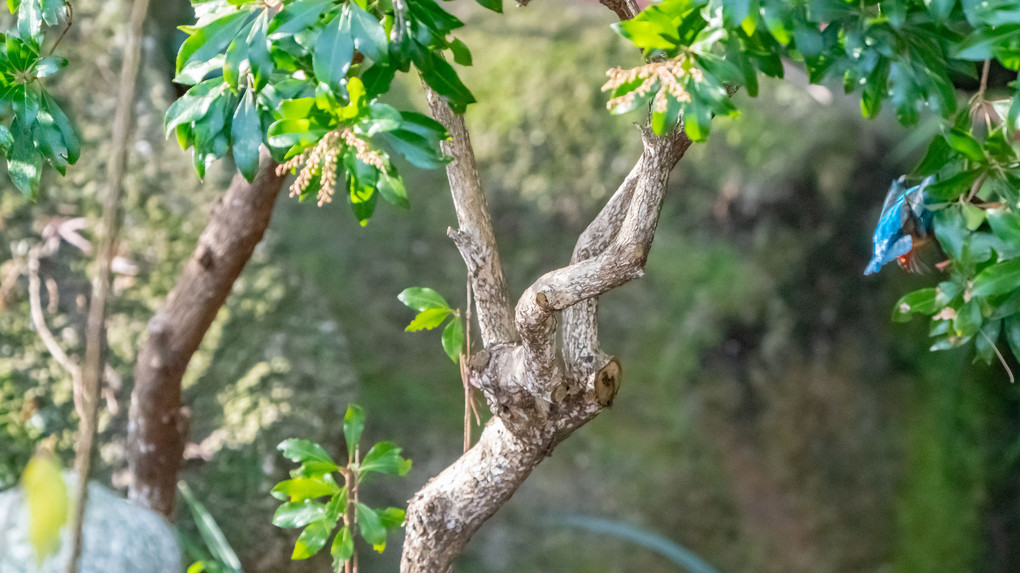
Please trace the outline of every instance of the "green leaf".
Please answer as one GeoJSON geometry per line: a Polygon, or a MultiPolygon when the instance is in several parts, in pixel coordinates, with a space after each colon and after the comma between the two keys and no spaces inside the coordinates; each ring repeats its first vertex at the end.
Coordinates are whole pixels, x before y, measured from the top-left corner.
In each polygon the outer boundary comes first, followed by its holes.
{"type": "Polygon", "coordinates": [[[1020,359],[1020,316],[1012,316],[1004,320],[1004,326],[1006,337],[1013,355],[1018,359],[1020,359]]]}
{"type": "Polygon", "coordinates": [[[964,244],[970,234],[967,230],[962,215],[958,209],[952,208],[948,208],[937,211],[934,215],[934,229],[936,238],[947,255],[954,260],[958,261],[962,259],[964,244]]]}
{"type": "Polygon", "coordinates": [[[342,87],[342,81],[351,65],[354,49],[354,39],[351,32],[351,18],[349,10],[346,6],[343,11],[339,12],[329,21],[325,25],[315,42],[312,53],[313,67],[314,74],[319,81],[324,82],[335,91],[340,91],[342,87]]]}
{"type": "Polygon", "coordinates": [[[502,0],[475,0],[478,4],[490,10],[498,13],[502,13],[502,0]]]}
{"type": "Polygon", "coordinates": [[[917,313],[928,315],[933,314],[937,309],[935,288],[925,288],[904,295],[895,305],[893,313],[892,320],[896,322],[906,322],[910,320],[912,314],[917,313]]]}
{"type": "Polygon", "coordinates": [[[254,97],[251,90],[246,90],[233,116],[231,124],[231,136],[233,156],[237,168],[247,181],[253,181],[259,167],[259,148],[262,142],[262,130],[260,120],[254,102],[254,97]]]}
{"type": "Polygon", "coordinates": [[[995,346],[1001,330],[1002,320],[996,320],[987,323],[981,328],[979,334],[974,338],[977,355],[985,364],[990,364],[995,355],[995,346]]]}
{"type": "Polygon", "coordinates": [[[399,528],[403,525],[407,513],[403,509],[394,507],[388,507],[385,509],[377,512],[379,515],[382,523],[388,530],[399,528]]]}
{"type": "Polygon", "coordinates": [[[436,291],[430,288],[422,287],[410,287],[401,292],[397,297],[402,303],[411,308],[419,311],[423,311],[427,309],[440,309],[451,310],[446,300],[436,291]]]}
{"type": "Polygon", "coordinates": [[[326,508],[324,504],[308,499],[300,501],[283,503],[276,511],[273,518],[273,525],[283,528],[295,528],[302,527],[310,523],[323,520],[326,508]]]}
{"type": "Polygon", "coordinates": [[[355,512],[360,534],[367,542],[374,546],[385,546],[387,533],[378,514],[373,509],[360,502],[355,505],[355,512]]]}
{"type": "Polygon", "coordinates": [[[195,84],[202,80],[210,71],[222,65],[225,52],[234,39],[250,20],[251,14],[247,11],[235,11],[227,14],[195,30],[183,43],[178,53],[176,64],[177,75],[173,81],[184,84],[195,84]]]}
{"type": "Polygon", "coordinates": [[[402,449],[391,442],[379,442],[372,446],[359,465],[359,471],[362,475],[370,473],[378,473],[396,476],[404,476],[411,469],[412,461],[401,456],[402,449]]]}
{"type": "Polygon", "coordinates": [[[439,94],[447,98],[450,106],[456,113],[463,113],[468,105],[476,101],[472,93],[462,82],[451,65],[434,52],[426,47],[417,44],[413,60],[426,83],[439,94]]]}
{"type": "Polygon", "coordinates": [[[51,76],[61,69],[67,66],[68,62],[66,58],[55,56],[51,56],[40,59],[36,65],[35,70],[37,78],[43,78],[51,76]]]}
{"type": "Polygon", "coordinates": [[[405,329],[406,332],[414,332],[422,330],[429,330],[438,327],[447,317],[452,311],[447,308],[430,308],[420,312],[405,329]]]}
{"type": "Polygon", "coordinates": [[[332,465],[336,470],[341,469],[335,463],[324,449],[319,445],[310,441],[301,439],[289,439],[280,443],[278,447],[284,457],[294,462],[298,463],[319,462],[325,465],[332,465]]]}
{"type": "Polygon", "coordinates": [[[31,135],[16,117],[12,122],[11,131],[13,138],[13,146],[7,161],[8,174],[15,186],[26,196],[33,198],[37,196],[41,174],[42,162],[42,156],[36,149],[31,135]]]}
{"type": "Polygon", "coordinates": [[[963,338],[972,336],[977,333],[982,324],[983,320],[979,301],[973,298],[964,303],[957,312],[956,317],[953,322],[953,326],[956,336],[963,338]]]}
{"type": "Polygon", "coordinates": [[[283,9],[273,17],[268,26],[268,38],[274,40],[289,37],[304,31],[312,26],[333,2],[332,0],[297,0],[285,5],[283,9]]]}
{"type": "Polygon", "coordinates": [[[14,139],[9,129],[4,125],[0,124],[0,153],[5,157],[10,156],[14,143],[14,139]]]}
{"type": "Polygon", "coordinates": [[[343,526],[337,533],[331,546],[331,554],[333,557],[335,565],[340,566],[345,562],[352,557],[354,550],[353,538],[351,534],[350,530],[347,526],[343,526]]]}
{"type": "Polygon", "coordinates": [[[444,329],[442,335],[442,344],[445,352],[456,365],[459,361],[459,356],[463,349],[464,337],[464,330],[460,318],[455,316],[447,325],[444,329]]]}
{"type": "Polygon", "coordinates": [[[735,29],[739,27],[744,20],[748,17],[750,9],[750,0],[722,0],[722,12],[724,27],[731,29],[735,29]]]}
{"type": "Polygon", "coordinates": [[[391,204],[400,208],[407,209],[411,207],[407,196],[405,185],[399,176],[392,176],[388,173],[382,172],[378,182],[377,188],[384,200],[391,204]]]}
{"type": "Polygon", "coordinates": [[[178,488],[183,498],[191,511],[194,521],[205,544],[210,550],[217,561],[223,565],[225,571],[241,572],[241,562],[218,525],[212,515],[194,495],[187,483],[183,481],[178,481],[178,488]]]}
{"type": "Polygon", "coordinates": [[[348,452],[348,459],[352,462],[355,458],[355,451],[357,448],[363,432],[365,423],[365,417],[363,409],[359,406],[351,403],[348,407],[344,417],[343,426],[344,434],[348,452]]]}
{"type": "Polygon", "coordinates": [[[40,0],[30,0],[21,2],[17,12],[18,15],[17,22],[18,35],[25,40],[31,39],[32,43],[37,47],[42,41],[42,31],[43,15],[40,0]]]}
{"type": "Polygon", "coordinates": [[[387,51],[387,45],[386,32],[376,18],[355,3],[351,3],[346,6],[350,12],[350,26],[354,39],[356,49],[374,62],[380,62],[386,59],[387,51]]]}
{"type": "Polygon", "coordinates": [[[264,13],[257,18],[247,38],[247,56],[250,68],[254,78],[254,87],[260,91],[266,84],[275,68],[274,62],[271,56],[269,42],[267,37],[268,19],[268,14],[264,13]]]}
{"type": "Polygon", "coordinates": [[[950,147],[965,157],[975,162],[984,163],[986,159],[983,148],[971,134],[959,128],[954,127],[944,135],[950,147]]]}
{"type": "Polygon", "coordinates": [[[471,66],[473,62],[471,53],[467,46],[460,40],[455,38],[450,42],[449,46],[452,52],[455,63],[464,66],[471,66]]]}
{"type": "Polygon", "coordinates": [[[981,271],[975,278],[973,282],[972,295],[976,297],[985,297],[1002,294],[1014,291],[1020,286],[1020,259],[1012,259],[997,263],[981,271]]]}
{"type": "Polygon", "coordinates": [[[41,0],[41,7],[43,15],[43,19],[46,24],[50,26],[55,26],[65,19],[64,17],[67,12],[65,0],[41,0]]]}
{"type": "Polygon", "coordinates": [[[994,234],[1008,244],[1015,246],[1020,246],[1020,215],[1010,210],[1002,209],[991,209],[986,212],[986,217],[994,234]]]}
{"type": "Polygon", "coordinates": [[[298,560],[310,558],[316,554],[324,547],[327,542],[332,529],[332,524],[324,520],[310,523],[301,533],[296,542],[291,558],[293,560],[298,560]]]}
{"type": "Polygon", "coordinates": [[[331,474],[323,474],[322,476],[312,477],[299,477],[279,482],[270,492],[273,497],[282,500],[288,500],[292,502],[298,502],[338,493],[340,489],[331,474]]]}

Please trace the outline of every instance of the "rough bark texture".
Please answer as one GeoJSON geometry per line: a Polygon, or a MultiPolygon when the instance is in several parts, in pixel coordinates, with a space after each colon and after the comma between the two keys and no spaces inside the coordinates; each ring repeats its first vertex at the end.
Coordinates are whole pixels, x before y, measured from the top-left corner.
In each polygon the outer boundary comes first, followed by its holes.
{"type": "MultiPolygon", "coordinates": [[[[454,114],[436,94],[426,89],[434,116],[446,126],[452,138],[444,151],[453,158],[447,169],[460,228],[449,232],[465,260],[472,283],[485,348],[469,359],[470,383],[481,388],[494,415],[473,448],[427,484],[409,502],[401,570],[405,572],[450,572],[453,561],[480,526],[505,503],[532,471],[557,444],[611,403],[619,388],[622,372],[620,362],[599,350],[595,297],[642,275],[671,170],[692,142],[681,132],[665,139],[643,132],[644,152],[631,173],[578,241],[570,265],[543,275],[526,290],[511,313],[491,224],[462,117],[454,114]],[[566,350],[557,349],[557,312],[567,311],[566,350]]],[[[621,2],[620,10],[629,10],[629,3],[621,2]]]]}
{"type": "Polygon", "coordinates": [[[137,359],[129,418],[129,466],[133,477],[128,496],[142,506],[151,508],[172,519],[175,510],[177,476],[185,443],[188,421],[187,413],[181,406],[181,380],[191,358],[268,226],[273,208],[284,178],[275,174],[276,165],[263,153],[261,169],[251,185],[238,175],[216,206],[192,256],[167,299],[148,324],[148,338],[137,359]]]}

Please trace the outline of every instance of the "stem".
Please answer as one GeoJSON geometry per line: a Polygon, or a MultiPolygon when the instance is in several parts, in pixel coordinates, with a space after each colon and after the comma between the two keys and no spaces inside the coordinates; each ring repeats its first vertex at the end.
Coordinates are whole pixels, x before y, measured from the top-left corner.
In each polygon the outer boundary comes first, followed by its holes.
{"type": "Polygon", "coordinates": [[[127,43],[122,64],[117,107],[113,123],[112,155],[107,172],[107,190],[104,198],[100,233],[101,243],[97,252],[97,266],[87,322],[85,360],[81,373],[83,415],[80,420],[75,466],[77,477],[74,520],[71,536],[71,554],[66,571],[72,573],[77,572],[82,550],[82,530],[88,498],[88,482],[98,423],[98,406],[105,362],[105,327],[107,299],[110,293],[111,272],[121,220],[120,202],[123,191],[123,182],[129,150],[128,143],[134,108],[133,104],[141,55],[141,36],[149,5],[149,0],[134,0],[132,7],[127,43]]]}

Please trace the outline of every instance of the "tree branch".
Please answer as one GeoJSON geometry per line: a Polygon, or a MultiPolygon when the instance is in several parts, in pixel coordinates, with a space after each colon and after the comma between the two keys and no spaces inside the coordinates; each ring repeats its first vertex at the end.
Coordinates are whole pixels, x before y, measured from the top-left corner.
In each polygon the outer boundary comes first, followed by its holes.
{"type": "MultiPolygon", "coordinates": [[[[692,142],[681,129],[667,137],[656,137],[648,129],[643,133],[644,151],[636,169],[633,195],[617,231],[612,233],[621,212],[628,186],[626,182],[610,202],[579,242],[580,254],[575,248],[575,256],[594,255],[544,275],[529,287],[521,297],[516,308],[516,321],[522,340],[527,380],[536,387],[530,389],[538,396],[550,396],[560,380],[556,377],[560,367],[555,349],[555,313],[602,294],[642,275],[654,235],[670,172],[692,142]],[[607,245],[595,256],[602,244],[607,245]]],[[[581,334],[584,339],[598,347],[595,331],[584,333],[578,329],[595,324],[594,313],[575,316],[573,335],[581,334]]],[[[580,362],[590,361],[590,367],[601,368],[594,355],[586,359],[581,350],[580,362]]]]}
{"type": "Polygon", "coordinates": [[[516,342],[519,336],[514,326],[507,286],[487,204],[483,192],[469,135],[462,115],[454,113],[443,98],[426,85],[425,90],[433,117],[445,126],[451,139],[442,143],[442,151],[452,159],[446,169],[460,229],[448,231],[464,260],[471,278],[481,336],[485,347],[516,342]]]}
{"type": "Polygon", "coordinates": [[[177,475],[185,442],[187,414],[181,406],[181,381],[187,365],[269,224],[274,204],[285,178],[276,174],[276,166],[263,151],[259,173],[251,185],[237,174],[225,195],[217,204],[192,256],[167,299],[148,324],[149,337],[137,359],[129,418],[129,465],[133,478],[129,491],[130,498],[171,518],[174,512],[177,475]]]}
{"type": "MultiPolygon", "coordinates": [[[[576,392],[588,375],[592,364],[601,363],[605,357],[599,346],[597,317],[598,299],[593,297],[565,309],[563,313],[563,327],[564,355],[569,393],[576,392]]],[[[640,174],[644,165],[644,157],[642,154],[624,181],[596,217],[579,237],[572,255],[571,263],[578,263],[604,252],[618,232],[626,215],[640,174]]]]}
{"type": "Polygon", "coordinates": [[[607,7],[616,13],[620,20],[625,20],[630,19],[637,15],[641,10],[635,0],[599,0],[601,4],[607,7]]]}

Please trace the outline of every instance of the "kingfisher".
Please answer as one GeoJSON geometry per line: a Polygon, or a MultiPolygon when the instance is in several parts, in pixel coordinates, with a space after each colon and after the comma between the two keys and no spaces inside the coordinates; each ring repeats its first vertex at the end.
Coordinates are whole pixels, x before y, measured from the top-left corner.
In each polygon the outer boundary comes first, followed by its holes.
{"type": "Polygon", "coordinates": [[[925,188],[934,182],[934,177],[927,177],[919,185],[906,189],[902,178],[893,182],[887,195],[873,238],[873,256],[864,273],[868,275],[876,272],[885,264],[895,259],[901,268],[909,272],[918,273],[926,271],[927,267],[918,254],[919,249],[933,240],[933,223],[932,211],[928,208],[928,197],[925,188]]]}

